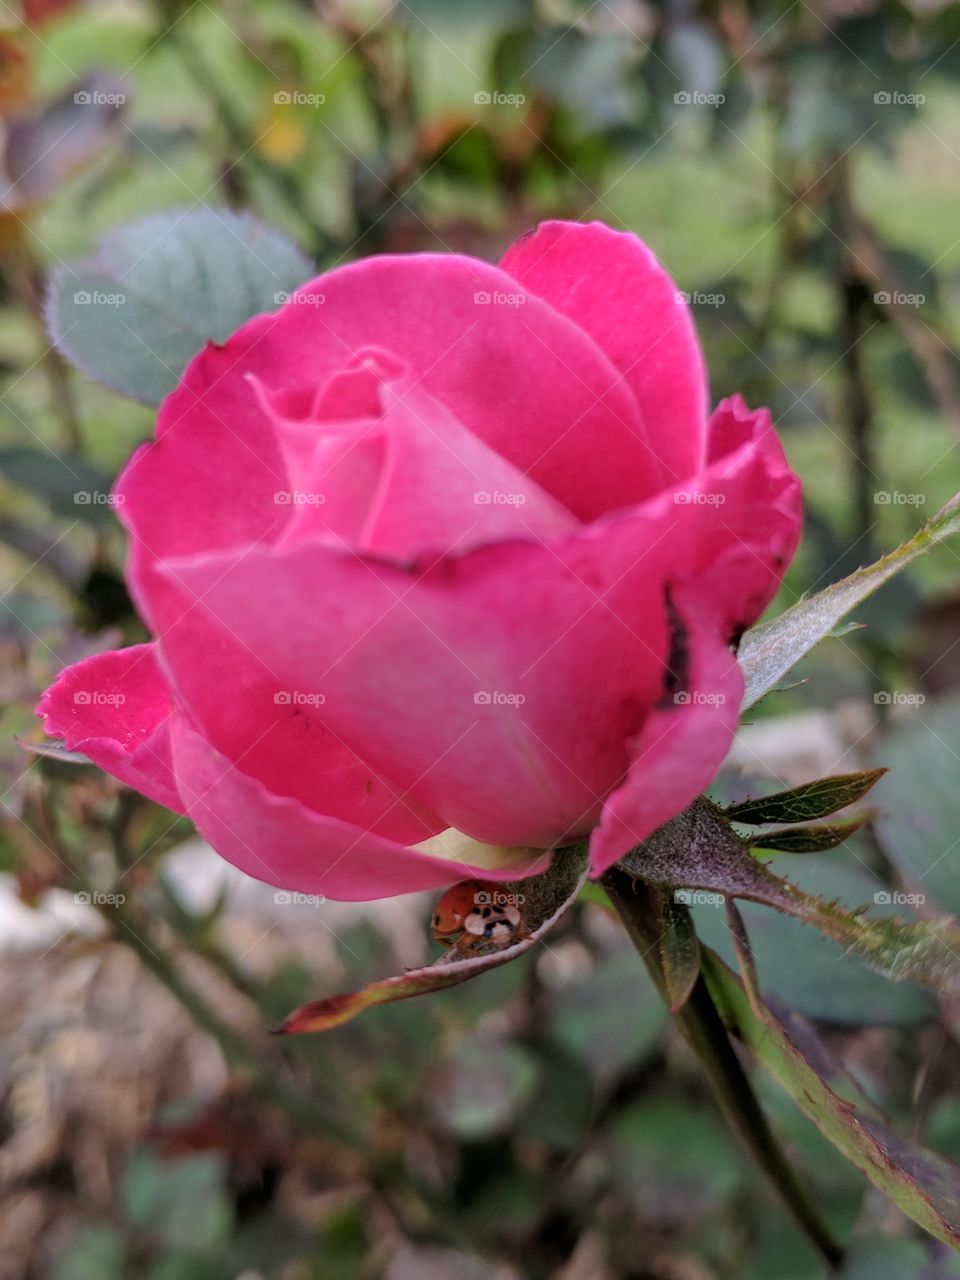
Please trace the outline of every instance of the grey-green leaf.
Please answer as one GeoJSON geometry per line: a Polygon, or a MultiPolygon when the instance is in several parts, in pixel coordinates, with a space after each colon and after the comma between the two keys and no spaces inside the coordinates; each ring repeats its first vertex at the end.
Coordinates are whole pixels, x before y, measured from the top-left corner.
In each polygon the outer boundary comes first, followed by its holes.
{"type": "Polygon", "coordinates": [[[688,907],[668,893],[664,898],[660,944],[660,956],[671,1012],[676,1012],[683,1007],[690,995],[700,971],[700,948],[690,911],[688,907]]]}
{"type": "Polygon", "coordinates": [[[922,714],[909,717],[886,734],[876,751],[892,768],[877,792],[881,813],[875,828],[879,843],[909,890],[924,894],[926,910],[941,910],[960,915],[960,790],[957,785],[957,760],[960,755],[960,698],[953,697],[935,706],[924,707],[922,714]]]}
{"type": "Polygon", "coordinates": [[[746,710],[775,687],[790,670],[823,638],[835,632],[837,625],[849,612],[922,554],[952,534],[960,531],[960,495],[957,495],[912,538],[872,565],[861,569],[813,596],[803,599],[780,615],[748,631],[743,638],[739,653],[739,661],[745,677],[745,691],[742,706],[746,710]]]}
{"type": "Polygon", "coordinates": [[[809,1025],[788,1011],[777,1018],[770,1010],[754,1011],[741,982],[715,953],[704,947],[704,971],[710,991],[730,1032],[738,1036],[802,1111],[861,1172],[908,1215],[938,1239],[957,1249],[960,1245],[960,1169],[949,1160],[898,1135],[809,1025]]]}
{"type": "Polygon", "coordinates": [[[792,823],[805,822],[829,816],[862,798],[886,771],[882,768],[867,771],[833,776],[768,796],[743,801],[727,808],[726,816],[736,822],[749,825],[771,823],[792,823]]]}
{"type": "Polygon", "coordinates": [[[52,341],[70,361],[93,379],[134,400],[156,405],[175,387],[187,363],[208,341],[222,343],[251,316],[274,309],[313,272],[310,261],[283,234],[263,226],[248,214],[202,207],[148,216],[110,232],[89,260],[59,269],[51,278],[46,307],[47,326],[52,341]]]}
{"type": "Polygon", "coordinates": [[[759,833],[751,839],[751,845],[766,850],[799,854],[823,852],[837,847],[863,827],[867,819],[862,818],[828,825],[792,827],[765,833],[759,833]]]}

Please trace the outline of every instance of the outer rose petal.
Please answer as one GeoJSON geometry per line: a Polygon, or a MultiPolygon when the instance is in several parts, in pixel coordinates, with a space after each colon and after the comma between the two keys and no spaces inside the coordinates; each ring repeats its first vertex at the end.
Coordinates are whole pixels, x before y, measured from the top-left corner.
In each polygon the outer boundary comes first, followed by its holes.
{"type": "MultiPolygon", "coordinates": [[[[293,684],[241,637],[215,624],[201,605],[183,606],[157,645],[161,661],[179,700],[211,745],[274,794],[295,799],[314,811],[356,824],[391,840],[415,843],[433,835],[447,825],[396,786],[391,778],[328,726],[315,676],[293,684]]],[[[262,603],[248,599],[247,609],[258,610],[262,603]]]]}
{"type": "Polygon", "coordinates": [[[731,545],[744,551],[743,569],[725,581],[718,605],[720,624],[733,641],[758,618],[771,601],[796,550],[802,529],[802,498],[799,480],[789,468],[766,409],[750,411],[739,396],[721,402],[711,419],[711,432],[717,448],[709,466],[696,477],[645,503],[642,510],[663,522],[675,575],[681,579],[711,568],[731,545]]]}
{"type": "Polygon", "coordinates": [[[707,380],[701,349],[686,301],[650,250],[634,235],[613,230],[604,224],[548,221],[517,241],[506,253],[500,265],[525,287],[540,296],[590,334],[618,368],[635,395],[650,436],[665,471],[665,484],[692,476],[702,467],[705,455],[707,396],[707,380]]]}
{"type": "Polygon", "coordinates": [[[154,645],[144,644],[94,655],[65,669],[43,696],[37,710],[49,735],[63,740],[69,749],[80,751],[104,770],[159,803],[178,812],[184,812],[171,764],[169,729],[170,701],[169,689],[157,663],[154,645]]]}
{"type": "Polygon", "coordinates": [[[677,525],[670,540],[681,575],[670,594],[681,621],[688,661],[682,688],[675,691],[674,701],[655,712],[631,745],[631,763],[628,778],[607,801],[600,823],[591,837],[591,868],[597,875],[693,801],[713,780],[725,757],[737,727],[743,690],[743,677],[726,642],[754,622],[772,598],[797,545],[803,521],[799,481],[790,470],[766,409],[751,412],[739,396],[720,403],[711,420],[711,464],[695,483],[651,504],[679,498],[688,517],[685,533],[677,525]]]}
{"type": "MultiPolygon", "coordinates": [[[[501,543],[406,569],[314,540],[283,551],[262,549],[176,562],[169,570],[225,627],[234,629],[291,684],[312,678],[325,697],[324,720],[428,809],[476,839],[498,844],[548,847],[592,829],[605,796],[621,779],[627,767],[626,739],[638,731],[662,687],[667,641],[662,589],[667,549],[658,526],[625,520],[548,546],[530,543],[501,543]]],[[[173,678],[178,683],[177,662],[189,667],[193,657],[187,650],[173,656],[173,678]]]]}
{"type": "MultiPolygon", "coordinates": [[[[686,701],[665,701],[631,743],[631,763],[627,779],[606,802],[600,823],[590,837],[591,874],[598,875],[694,800],[714,779],[727,753],[738,723],[744,682],[733,653],[723,640],[716,612],[703,597],[707,583],[695,582],[675,588],[671,595],[689,638],[687,688],[677,691],[686,701]]],[[[719,585],[724,569],[717,565],[715,582],[719,585]]]]}
{"type": "Polygon", "coordinates": [[[351,824],[313,812],[296,801],[275,796],[215,752],[178,714],[172,724],[173,756],[182,784],[186,812],[216,851],[251,876],[271,884],[308,893],[323,894],[337,900],[367,900],[446,885],[470,877],[512,879],[543,870],[549,856],[526,850],[487,850],[489,861],[478,865],[425,853],[376,836],[351,824]]]}

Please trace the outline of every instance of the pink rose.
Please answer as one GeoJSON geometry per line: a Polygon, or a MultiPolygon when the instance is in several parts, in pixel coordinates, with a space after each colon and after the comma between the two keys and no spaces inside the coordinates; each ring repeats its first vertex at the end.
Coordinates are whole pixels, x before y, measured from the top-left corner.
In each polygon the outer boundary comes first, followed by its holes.
{"type": "Polygon", "coordinates": [[[207,345],[160,409],[156,440],[138,449],[118,482],[118,511],[131,536],[130,584],[155,643],[97,655],[66,670],[40,703],[47,730],[139,791],[190,817],[216,850],[251,875],[278,885],[343,899],[375,898],[495,872],[498,880],[530,871],[532,854],[589,836],[597,873],[687,805],[713,780],[736,727],[743,684],[732,646],[770,601],[800,536],[801,496],[766,412],[729,398],[708,417],[705,370],[688,307],[643,243],[603,225],[548,222],[513,245],[499,267],[453,253],[376,257],[341,267],[303,286],[277,313],[253,318],[222,346],[207,345]],[[451,826],[494,849],[475,849],[472,864],[412,847],[451,826]]]}

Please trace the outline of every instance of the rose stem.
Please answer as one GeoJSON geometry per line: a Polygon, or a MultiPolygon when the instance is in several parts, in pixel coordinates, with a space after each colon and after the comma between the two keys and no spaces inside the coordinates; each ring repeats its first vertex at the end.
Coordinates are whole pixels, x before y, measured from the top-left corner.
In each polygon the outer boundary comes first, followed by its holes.
{"type": "MultiPolygon", "coordinates": [[[[701,974],[684,1006],[673,1015],[684,1038],[699,1059],[723,1113],[734,1132],[772,1184],[796,1224],[831,1268],[836,1269],[843,1260],[843,1250],[833,1237],[818,1208],[801,1183],[769,1125],[701,974]]],[[[614,868],[606,873],[601,882],[636,948],[662,994],[665,994],[665,980],[659,957],[660,917],[659,890],[614,868]]]]}

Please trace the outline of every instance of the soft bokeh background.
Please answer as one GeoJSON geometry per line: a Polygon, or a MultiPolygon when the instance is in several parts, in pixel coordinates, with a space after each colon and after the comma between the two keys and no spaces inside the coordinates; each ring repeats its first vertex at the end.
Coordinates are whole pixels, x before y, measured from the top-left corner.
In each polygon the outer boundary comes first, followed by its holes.
{"type": "MultiPolygon", "coordinates": [[[[0,1029],[0,1278],[68,1280],[516,1280],[816,1280],[824,1271],[735,1146],[636,958],[598,902],[585,901],[536,954],[450,993],[374,1011],[318,1040],[281,1043],[263,1031],[305,998],[346,988],[429,956],[425,897],[361,907],[291,904],[221,864],[182,821],[120,790],[95,770],[27,757],[15,737],[36,740],[35,696],[66,660],[143,636],[122,586],[123,540],[107,504],[77,501],[78,492],[104,493],[131,448],[151,432],[152,413],[87,382],[49,352],[41,318],[44,280],[56,265],[89,255],[102,233],[141,214],[207,203],[245,208],[286,231],[322,266],[372,251],[452,248],[490,257],[544,215],[603,219],[644,236],[690,296],[709,357],[714,399],[735,390],[771,407],[809,499],[806,542],[775,609],[894,546],[960,488],[960,364],[960,4],[882,1],[539,0],[170,3],[35,1],[0,11],[0,102],[7,137],[0,235],[0,698],[0,1029]],[[103,111],[73,100],[77,91],[113,99],[103,111]]],[[[923,893],[927,908],[960,911],[960,559],[947,546],[888,588],[859,616],[869,627],[829,640],[744,729],[717,791],[731,794],[882,762],[895,767],[876,793],[878,808],[921,817],[866,833],[835,854],[778,859],[803,885],[857,906],[897,887],[923,893]]],[[[758,908],[747,913],[765,991],[816,1019],[862,1085],[915,1136],[960,1158],[959,1060],[953,1015],[915,988],[887,984],[815,934],[758,908]]],[[[896,1280],[957,1274],[842,1162],[772,1086],[757,1081],[776,1124],[839,1231],[860,1241],[845,1276],[896,1280]]],[[[721,911],[696,908],[703,936],[728,951],[721,911]]]]}

